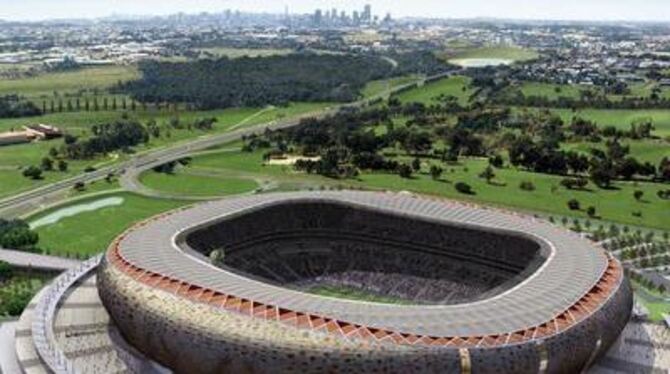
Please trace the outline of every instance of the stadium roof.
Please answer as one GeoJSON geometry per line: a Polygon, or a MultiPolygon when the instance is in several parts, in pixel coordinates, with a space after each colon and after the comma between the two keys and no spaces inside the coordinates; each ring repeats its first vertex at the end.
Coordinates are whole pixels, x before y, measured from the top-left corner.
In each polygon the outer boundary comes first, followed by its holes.
{"type": "Polygon", "coordinates": [[[490,335],[523,330],[550,321],[580,300],[602,277],[608,266],[608,258],[605,253],[577,234],[556,227],[546,222],[529,217],[454,202],[415,197],[407,194],[343,191],[322,191],[256,195],[233,198],[201,204],[146,223],[131,230],[118,243],[119,254],[129,262],[143,269],[223,293],[296,311],[321,315],[352,323],[411,334],[439,336],[467,336],[490,335]],[[483,228],[516,231],[536,238],[550,249],[548,260],[526,279],[502,293],[487,299],[465,304],[449,305],[401,305],[374,303],[324,297],[272,285],[238,275],[216,267],[201,259],[187,254],[175,243],[179,234],[193,228],[246,210],[288,201],[324,201],[344,203],[412,217],[483,228]]]}

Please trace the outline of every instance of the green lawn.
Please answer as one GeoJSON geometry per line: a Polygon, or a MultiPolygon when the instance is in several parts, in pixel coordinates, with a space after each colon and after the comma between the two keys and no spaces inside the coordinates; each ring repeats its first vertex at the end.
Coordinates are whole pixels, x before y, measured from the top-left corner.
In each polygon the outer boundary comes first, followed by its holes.
{"type": "Polygon", "coordinates": [[[207,53],[219,57],[237,58],[244,57],[248,57],[252,58],[257,57],[265,57],[290,54],[294,52],[294,50],[285,48],[284,49],[278,48],[241,48],[219,47],[213,47],[209,48],[198,48],[197,51],[203,53],[207,53]]]}
{"type": "Polygon", "coordinates": [[[654,134],[661,137],[670,136],[670,110],[653,109],[637,110],[621,110],[599,109],[589,109],[579,110],[575,112],[569,109],[552,109],[552,111],[560,115],[566,123],[570,123],[571,119],[576,116],[595,121],[599,126],[613,126],[619,129],[626,130],[630,130],[630,126],[633,121],[644,119],[650,119],[653,121],[655,128],[654,134]]]}
{"type": "Polygon", "coordinates": [[[141,183],[153,190],[171,195],[198,196],[210,197],[244,193],[253,191],[259,186],[252,180],[237,178],[224,178],[216,176],[196,175],[179,172],[172,174],[159,173],[150,171],[143,174],[140,179],[141,183]]]}
{"type": "Polygon", "coordinates": [[[479,159],[464,160],[458,165],[441,165],[446,170],[441,181],[433,181],[427,173],[429,162],[425,160],[422,167],[423,173],[417,174],[411,179],[403,179],[394,174],[382,173],[362,173],[357,179],[337,180],[295,172],[291,167],[262,166],[261,159],[262,151],[252,153],[239,152],[214,154],[194,158],[192,166],[217,168],[265,176],[282,181],[286,179],[300,180],[305,183],[312,180],[312,185],[337,185],[399,191],[403,190],[518,209],[547,214],[583,218],[587,217],[585,211],[588,206],[594,206],[601,219],[626,224],[666,230],[670,230],[670,201],[658,199],[656,192],[668,186],[654,183],[616,183],[614,189],[602,190],[590,184],[587,190],[579,191],[567,190],[559,185],[562,177],[527,172],[510,168],[495,170],[497,176],[491,185],[478,176],[487,165],[487,161],[479,159]],[[454,184],[460,181],[471,184],[476,195],[464,195],[455,191],[454,184]],[[582,210],[578,211],[568,210],[567,201],[573,198],[580,201],[582,210]],[[537,189],[529,192],[520,189],[519,184],[523,181],[531,181],[537,189]],[[644,191],[644,197],[640,203],[634,199],[633,192],[638,189],[644,191]],[[640,211],[642,217],[636,217],[631,213],[640,211]]]}
{"type": "MultiPolygon", "coordinates": [[[[593,90],[594,87],[583,86],[575,84],[556,84],[537,82],[524,82],[512,89],[517,88],[527,97],[532,96],[546,97],[550,100],[556,100],[561,97],[566,97],[576,99],[580,99],[580,92],[589,89],[593,90]]],[[[629,95],[608,95],[609,99],[615,101],[623,99],[625,97],[649,97],[655,84],[647,83],[637,83],[630,86],[631,91],[629,95]]],[[[670,98],[670,89],[664,87],[661,92],[661,97],[670,98]]]]}
{"type": "MultiPolygon", "coordinates": [[[[670,156],[670,143],[659,140],[629,140],[623,139],[621,143],[630,147],[630,155],[643,162],[649,162],[657,166],[662,158],[670,156]]],[[[586,154],[590,154],[590,149],[593,148],[604,150],[606,147],[604,142],[597,143],[583,142],[576,143],[565,143],[563,147],[565,149],[572,149],[586,154]]]]}
{"type": "Polygon", "coordinates": [[[383,93],[392,89],[396,87],[408,84],[417,82],[421,79],[416,75],[408,75],[410,76],[405,76],[368,82],[362,91],[362,96],[366,98],[370,98],[383,93]]]}
{"type": "Polygon", "coordinates": [[[467,104],[469,98],[473,93],[470,87],[470,79],[463,76],[455,76],[429,83],[423,86],[400,93],[395,96],[403,103],[412,102],[420,102],[426,104],[432,104],[439,95],[451,96],[457,97],[462,105],[467,104]]]}
{"type": "MultiPolygon", "coordinates": [[[[237,128],[275,121],[321,110],[331,105],[330,103],[293,103],[285,107],[257,108],[233,108],[222,110],[187,112],[177,114],[181,122],[185,124],[201,117],[217,117],[217,122],[211,131],[180,129],[170,129],[167,123],[176,113],[150,110],[129,113],[130,117],[138,120],[144,123],[154,118],[162,129],[161,138],[152,138],[149,144],[136,147],[136,151],[140,152],[186,140],[228,131],[233,127],[237,128]]],[[[0,197],[6,196],[70,177],[82,172],[88,166],[98,166],[126,159],[129,155],[119,154],[111,154],[91,160],[77,161],[68,161],[69,169],[67,173],[47,172],[42,180],[35,181],[22,177],[20,169],[32,165],[38,165],[43,157],[47,156],[51,147],[61,147],[63,140],[48,141],[0,147],[0,197]]],[[[85,137],[89,136],[92,125],[113,121],[120,118],[121,112],[82,112],[78,113],[61,113],[26,119],[0,119],[0,131],[18,128],[25,124],[39,121],[56,125],[74,135],[85,137]]]]}
{"type": "Polygon", "coordinates": [[[115,85],[120,81],[126,81],[138,78],[140,73],[135,66],[123,66],[110,65],[106,66],[83,68],[75,71],[46,73],[31,77],[16,79],[0,79],[0,95],[19,94],[35,101],[42,101],[40,99],[56,99],[55,92],[61,97],[76,94],[80,92],[89,96],[95,90],[103,91],[115,85]]]}
{"type": "Polygon", "coordinates": [[[96,211],[84,212],[70,217],[64,218],[53,224],[35,229],[40,237],[38,245],[41,249],[50,253],[60,255],[74,254],[93,255],[106,249],[113,239],[134,223],[162,212],[189,204],[183,201],[163,199],[153,199],[126,192],[122,192],[82,199],[61,205],[36,214],[26,219],[30,222],[67,207],[88,203],[101,199],[112,197],[120,197],[124,199],[121,205],[102,208],[96,211]]]}
{"type": "Polygon", "coordinates": [[[519,88],[525,97],[533,96],[546,97],[551,100],[555,100],[561,97],[566,97],[578,99],[580,96],[580,92],[586,88],[576,85],[562,85],[534,82],[524,82],[519,88]]]}
{"type": "Polygon", "coordinates": [[[496,60],[512,62],[519,62],[531,60],[536,58],[540,55],[536,51],[519,47],[509,46],[484,46],[486,47],[470,48],[459,48],[442,56],[450,62],[458,65],[465,64],[470,60],[496,60]]]}

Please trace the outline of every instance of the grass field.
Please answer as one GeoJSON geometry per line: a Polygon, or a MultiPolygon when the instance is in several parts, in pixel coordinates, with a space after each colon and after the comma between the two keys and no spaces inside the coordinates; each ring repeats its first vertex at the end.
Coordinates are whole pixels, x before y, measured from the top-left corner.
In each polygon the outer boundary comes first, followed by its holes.
{"type": "Polygon", "coordinates": [[[295,52],[291,49],[267,48],[240,48],[218,47],[213,47],[211,48],[197,48],[198,52],[210,54],[217,57],[239,58],[242,57],[265,57],[281,55],[285,55],[295,52]]]}
{"type": "MultiPolygon", "coordinates": [[[[599,109],[589,109],[579,110],[574,112],[569,109],[551,109],[551,111],[556,113],[561,116],[566,123],[570,123],[571,119],[575,116],[577,116],[594,121],[601,126],[613,126],[622,130],[630,130],[630,126],[633,121],[647,119],[651,119],[655,127],[653,134],[663,137],[670,136],[670,110],[652,109],[654,110],[621,110],[599,109]]],[[[528,110],[537,110],[532,108],[528,110]]]]}
{"type": "MultiPolygon", "coordinates": [[[[470,159],[453,166],[443,166],[446,170],[441,181],[433,181],[426,172],[429,167],[428,162],[424,162],[422,174],[417,174],[411,179],[404,179],[394,174],[380,173],[362,173],[357,179],[337,180],[294,172],[291,167],[261,166],[261,151],[252,153],[239,152],[214,154],[194,158],[192,165],[249,173],[279,180],[290,179],[297,185],[300,180],[304,186],[309,181],[314,185],[337,185],[399,191],[403,190],[524,210],[552,215],[568,216],[582,219],[587,218],[585,211],[588,206],[594,206],[601,220],[665,230],[670,230],[670,202],[657,198],[656,192],[668,186],[651,183],[616,183],[613,189],[603,190],[589,184],[588,188],[580,191],[568,190],[560,186],[561,177],[527,172],[510,168],[495,170],[496,176],[491,185],[478,176],[487,165],[487,161],[480,159],[470,159]],[[471,185],[476,194],[472,195],[462,195],[455,190],[454,184],[460,181],[465,182],[471,185]],[[578,211],[568,210],[567,201],[573,198],[580,201],[582,209],[578,211]],[[537,189],[529,192],[520,189],[519,184],[523,181],[531,181],[537,189]],[[636,201],[633,195],[634,190],[644,191],[644,196],[641,202],[636,201]],[[633,216],[633,212],[642,212],[640,217],[633,216]]],[[[593,225],[597,224],[599,219],[593,219],[593,225]]]]}
{"type": "MultiPolygon", "coordinates": [[[[212,131],[205,131],[182,129],[170,129],[167,137],[168,120],[178,114],[165,111],[147,111],[129,112],[130,117],[145,122],[154,118],[163,129],[161,138],[152,138],[149,144],[136,147],[136,151],[140,152],[194,138],[224,132],[236,128],[274,121],[320,110],[332,105],[328,103],[295,103],[285,107],[255,108],[234,108],[222,110],[178,113],[181,122],[187,123],[201,117],[216,117],[218,121],[212,131]]],[[[112,154],[99,157],[93,160],[69,161],[69,169],[67,173],[47,172],[42,180],[35,181],[24,178],[21,174],[20,168],[39,164],[42,158],[47,156],[50,148],[60,146],[64,140],[49,141],[0,147],[0,197],[64,179],[80,173],[88,166],[98,166],[119,161],[129,156],[121,154],[112,154]]],[[[121,112],[82,112],[80,113],[65,113],[51,114],[35,118],[11,119],[0,119],[0,132],[19,127],[25,124],[39,121],[56,125],[74,135],[85,137],[90,135],[90,129],[92,125],[113,121],[120,118],[121,112]]]]}
{"type": "Polygon", "coordinates": [[[306,292],[322,296],[360,301],[380,303],[391,304],[397,304],[408,305],[412,304],[411,302],[398,298],[373,294],[356,288],[344,286],[337,286],[321,285],[309,288],[306,292]]]}
{"type": "MultiPolygon", "coordinates": [[[[533,96],[545,97],[551,100],[555,100],[561,97],[566,97],[576,99],[580,99],[580,92],[589,89],[593,90],[593,87],[583,86],[575,84],[555,84],[536,82],[524,82],[511,90],[511,92],[518,88],[526,97],[533,96]]],[[[608,95],[609,99],[615,101],[623,99],[625,97],[650,97],[654,85],[649,83],[638,83],[630,86],[631,92],[627,95],[608,95]]],[[[660,95],[665,98],[670,98],[670,88],[663,88],[660,95]]]]}
{"type": "Polygon", "coordinates": [[[408,75],[410,76],[397,77],[388,79],[372,81],[367,84],[362,91],[362,96],[365,98],[369,98],[383,93],[389,90],[399,86],[416,82],[421,79],[416,75],[408,75]]]}
{"type": "Polygon", "coordinates": [[[106,249],[113,239],[132,224],[162,212],[170,210],[188,204],[187,202],[176,200],[146,198],[132,193],[124,192],[103,195],[79,200],[46,210],[28,218],[28,223],[64,208],[111,197],[120,197],[124,200],[121,205],[103,208],[95,211],[86,212],[62,219],[56,223],[36,229],[40,237],[38,245],[42,250],[58,255],[76,254],[91,255],[98,253],[106,249]]]}
{"type": "Polygon", "coordinates": [[[459,65],[468,66],[470,61],[482,61],[489,60],[493,62],[507,63],[528,61],[536,58],[540,55],[533,50],[511,46],[484,46],[486,47],[456,49],[449,53],[442,55],[448,62],[459,65]]]}
{"type": "Polygon", "coordinates": [[[217,176],[197,175],[180,172],[173,174],[158,173],[153,171],[150,171],[143,174],[140,179],[141,183],[153,190],[171,195],[200,196],[212,197],[251,192],[259,186],[253,181],[245,179],[235,178],[222,178],[217,176]]]}
{"type": "Polygon", "coordinates": [[[473,91],[469,88],[470,82],[469,78],[461,76],[455,76],[429,83],[423,86],[397,94],[396,96],[400,101],[405,103],[410,102],[421,102],[425,104],[432,104],[439,95],[453,96],[457,97],[462,105],[466,104],[473,91]]]}
{"type": "Polygon", "coordinates": [[[83,68],[75,71],[46,73],[33,77],[18,79],[0,79],[0,95],[19,94],[37,102],[44,98],[54,98],[56,93],[62,97],[68,94],[75,94],[79,92],[90,92],[94,90],[99,90],[103,91],[115,85],[120,81],[128,81],[139,77],[139,72],[135,66],[121,66],[110,65],[106,66],[83,68]]]}
{"type": "MultiPolygon", "coordinates": [[[[649,162],[657,166],[662,158],[670,156],[670,143],[663,141],[650,140],[644,141],[623,140],[621,143],[630,147],[630,154],[634,156],[637,160],[644,162],[649,162]]],[[[604,142],[599,143],[579,142],[577,143],[568,143],[564,144],[564,148],[578,151],[586,154],[590,154],[590,149],[593,148],[605,150],[605,146],[604,142]]]]}
{"type": "Polygon", "coordinates": [[[566,97],[578,99],[580,96],[580,92],[586,88],[576,85],[561,85],[544,83],[534,82],[524,82],[519,88],[525,97],[533,96],[546,97],[551,100],[555,100],[561,97],[566,97]]]}

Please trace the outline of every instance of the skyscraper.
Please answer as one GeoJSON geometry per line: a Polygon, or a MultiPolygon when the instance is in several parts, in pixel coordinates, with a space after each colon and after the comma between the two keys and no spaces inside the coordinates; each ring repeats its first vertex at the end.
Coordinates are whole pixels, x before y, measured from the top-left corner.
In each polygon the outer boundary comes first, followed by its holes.
{"type": "Polygon", "coordinates": [[[370,23],[372,19],[372,15],[371,6],[370,4],[366,4],[361,18],[362,18],[362,21],[366,23],[370,23]]]}
{"type": "Polygon", "coordinates": [[[322,10],[321,9],[317,9],[315,12],[314,17],[314,24],[317,26],[321,25],[323,16],[322,10]]]}

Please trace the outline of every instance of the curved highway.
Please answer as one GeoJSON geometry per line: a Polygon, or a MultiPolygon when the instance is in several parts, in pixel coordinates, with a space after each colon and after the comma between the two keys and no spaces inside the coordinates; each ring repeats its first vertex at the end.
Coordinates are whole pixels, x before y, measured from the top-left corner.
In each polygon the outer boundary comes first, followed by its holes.
{"type": "MultiPolygon", "coordinates": [[[[339,110],[346,107],[362,107],[393,93],[404,90],[417,84],[417,82],[398,86],[369,98],[363,99],[357,102],[340,105],[317,112],[308,113],[297,117],[238,129],[220,134],[206,136],[137,155],[127,161],[98,169],[92,172],[86,173],[45,186],[28,191],[0,200],[0,217],[21,217],[46,205],[55,203],[62,199],[63,195],[77,183],[87,183],[104,178],[109,174],[133,173],[137,175],[144,171],[159,165],[186,157],[191,153],[234,141],[252,134],[260,134],[268,128],[274,130],[292,127],[298,124],[300,120],[308,117],[321,118],[334,114],[339,110]]],[[[450,76],[453,72],[446,72],[426,78],[422,81],[432,81],[450,76]]]]}

